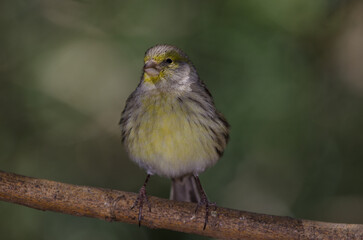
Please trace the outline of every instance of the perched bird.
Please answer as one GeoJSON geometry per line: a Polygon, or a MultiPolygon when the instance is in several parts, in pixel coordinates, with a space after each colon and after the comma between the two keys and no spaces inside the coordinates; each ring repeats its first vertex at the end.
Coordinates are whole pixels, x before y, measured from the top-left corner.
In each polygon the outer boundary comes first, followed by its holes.
{"type": "Polygon", "coordinates": [[[146,185],[151,175],[155,174],[172,179],[171,199],[181,201],[198,202],[196,212],[199,206],[206,206],[204,230],[208,221],[209,207],[214,204],[209,202],[200,182],[198,175],[207,168],[213,166],[224,152],[229,136],[229,125],[221,113],[216,110],[212,97],[205,84],[200,80],[196,70],[186,54],[175,46],[165,45],[157,45],[145,51],[144,64],[141,80],[135,91],[127,99],[125,108],[122,113],[120,124],[122,135],[122,141],[131,159],[147,171],[147,177],[139,192],[139,195],[133,207],[139,206],[139,226],[142,216],[143,203],[147,202],[150,212],[151,208],[146,193],[146,185]]]}

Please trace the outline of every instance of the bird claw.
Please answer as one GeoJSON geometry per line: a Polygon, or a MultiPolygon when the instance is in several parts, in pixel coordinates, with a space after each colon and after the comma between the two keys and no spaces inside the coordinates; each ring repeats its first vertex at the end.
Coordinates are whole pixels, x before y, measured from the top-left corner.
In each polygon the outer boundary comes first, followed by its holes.
{"type": "Polygon", "coordinates": [[[206,195],[203,194],[201,197],[200,201],[197,204],[195,211],[196,214],[200,206],[205,206],[206,211],[205,215],[205,219],[203,229],[204,231],[206,228],[206,226],[208,222],[209,211],[210,207],[214,207],[214,209],[215,211],[217,207],[215,202],[209,202],[206,195]]]}
{"type": "Polygon", "coordinates": [[[146,192],[146,187],[144,186],[142,186],[139,192],[139,194],[132,207],[130,208],[133,209],[137,206],[139,207],[139,212],[138,216],[139,228],[141,225],[142,213],[144,202],[146,202],[148,206],[149,210],[150,213],[151,211],[151,205],[148,199],[146,192]]]}

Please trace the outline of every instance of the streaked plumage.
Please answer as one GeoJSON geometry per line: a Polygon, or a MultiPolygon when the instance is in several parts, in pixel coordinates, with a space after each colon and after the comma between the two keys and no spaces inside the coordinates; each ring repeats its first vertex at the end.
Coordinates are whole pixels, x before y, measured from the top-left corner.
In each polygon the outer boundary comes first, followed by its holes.
{"type": "MultiPolygon", "coordinates": [[[[157,45],[146,52],[144,60],[145,62],[144,71],[139,85],[127,100],[120,123],[122,131],[122,140],[131,159],[137,163],[149,173],[175,179],[173,184],[176,189],[195,189],[195,185],[188,188],[178,186],[178,181],[182,185],[186,183],[193,184],[193,180],[183,180],[184,175],[191,179],[191,175],[197,176],[207,168],[215,164],[222,154],[227,144],[229,133],[229,126],[226,120],[216,109],[211,95],[204,84],[199,78],[195,68],[184,52],[174,46],[164,45],[157,45]]],[[[173,196],[178,200],[194,200],[175,196],[183,196],[174,192],[173,196]]],[[[194,201],[199,200],[196,192],[194,201]]]]}

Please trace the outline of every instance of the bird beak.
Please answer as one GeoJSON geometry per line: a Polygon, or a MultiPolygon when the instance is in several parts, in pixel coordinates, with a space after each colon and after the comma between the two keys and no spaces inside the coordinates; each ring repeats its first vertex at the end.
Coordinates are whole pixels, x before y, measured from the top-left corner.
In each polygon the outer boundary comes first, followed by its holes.
{"type": "Polygon", "coordinates": [[[151,77],[155,77],[159,75],[160,71],[158,66],[156,62],[152,60],[150,60],[146,62],[143,69],[144,69],[144,72],[151,77]]]}

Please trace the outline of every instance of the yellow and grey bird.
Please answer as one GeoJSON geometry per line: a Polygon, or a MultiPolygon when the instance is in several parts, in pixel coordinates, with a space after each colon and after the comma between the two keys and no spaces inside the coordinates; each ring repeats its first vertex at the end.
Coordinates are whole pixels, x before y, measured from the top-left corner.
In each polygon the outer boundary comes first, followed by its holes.
{"type": "Polygon", "coordinates": [[[146,193],[146,185],[151,175],[155,174],[172,179],[171,200],[197,202],[196,212],[199,206],[206,206],[205,229],[208,219],[208,207],[213,204],[209,202],[200,182],[198,175],[207,168],[213,166],[224,152],[229,136],[229,125],[221,113],[217,111],[211,95],[206,86],[200,79],[194,66],[186,54],[175,46],[165,45],[156,45],[145,52],[143,73],[139,84],[136,89],[128,98],[120,120],[120,125],[122,133],[122,141],[131,159],[147,171],[147,177],[141,189],[133,207],[139,206],[139,225],[142,217],[142,209],[145,201],[151,210],[146,193]]]}

